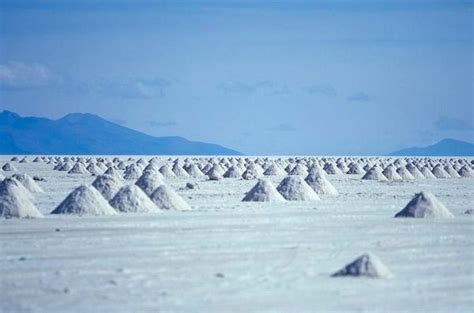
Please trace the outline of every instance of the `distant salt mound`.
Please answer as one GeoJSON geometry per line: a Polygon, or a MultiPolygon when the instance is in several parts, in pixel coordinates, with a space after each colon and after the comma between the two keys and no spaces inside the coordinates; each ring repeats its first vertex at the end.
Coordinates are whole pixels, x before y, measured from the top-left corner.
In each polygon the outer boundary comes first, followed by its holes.
{"type": "Polygon", "coordinates": [[[260,176],[258,172],[254,169],[256,168],[247,168],[242,175],[242,179],[247,180],[251,180],[256,179],[260,176]]]}
{"type": "Polygon", "coordinates": [[[257,183],[245,196],[241,201],[248,202],[252,201],[261,202],[283,202],[285,201],[284,197],[280,194],[272,183],[268,180],[264,179],[260,179],[257,183]]]}
{"type": "Polygon", "coordinates": [[[99,175],[103,172],[101,168],[94,163],[91,162],[86,168],[88,172],[94,175],[99,175]]]}
{"type": "Polygon", "coordinates": [[[332,175],[339,175],[343,173],[341,171],[334,163],[330,162],[328,164],[327,162],[323,168],[326,172],[327,174],[332,175]]]}
{"type": "Polygon", "coordinates": [[[178,178],[179,177],[189,177],[189,176],[188,172],[181,167],[179,163],[175,163],[173,166],[172,170],[178,178]]]}
{"type": "Polygon", "coordinates": [[[308,172],[306,167],[300,163],[298,163],[289,173],[289,175],[297,175],[304,176],[308,175],[308,172]]]}
{"type": "Polygon", "coordinates": [[[14,165],[9,162],[5,163],[2,167],[2,170],[6,172],[17,171],[17,169],[14,165]]]}
{"type": "Polygon", "coordinates": [[[83,185],[77,188],[68,195],[50,214],[66,214],[89,215],[115,215],[117,213],[109,204],[101,194],[94,187],[83,185]]]}
{"type": "Polygon", "coordinates": [[[228,178],[240,178],[242,175],[242,173],[240,169],[235,165],[233,165],[224,173],[223,177],[228,178]]]}
{"type": "Polygon", "coordinates": [[[336,189],[325,176],[322,175],[318,172],[314,172],[307,175],[305,179],[306,183],[319,195],[330,195],[334,196],[338,195],[338,193],[336,189]]]}
{"type": "Polygon", "coordinates": [[[444,179],[445,178],[449,178],[451,177],[444,169],[441,165],[440,163],[433,168],[432,173],[436,178],[444,179]]]}
{"type": "Polygon", "coordinates": [[[123,181],[123,179],[121,173],[113,167],[109,167],[104,173],[104,174],[109,175],[116,177],[119,181],[123,181]]]}
{"type": "Polygon", "coordinates": [[[271,164],[263,173],[263,175],[268,176],[282,176],[288,174],[277,164],[271,164]]]}
{"type": "Polygon", "coordinates": [[[465,165],[458,171],[458,174],[462,177],[474,177],[474,172],[469,166],[465,165]]]}
{"type": "Polygon", "coordinates": [[[126,167],[123,178],[127,180],[136,180],[142,175],[143,171],[140,167],[140,166],[134,163],[132,163],[132,164],[126,167]]]}
{"type": "Polygon", "coordinates": [[[455,178],[459,178],[461,177],[455,169],[449,164],[445,166],[444,169],[450,176],[450,177],[455,178]]]}
{"type": "Polygon", "coordinates": [[[3,218],[38,218],[43,216],[36,207],[30,199],[26,193],[21,189],[17,186],[18,181],[15,182],[15,179],[11,178],[5,178],[0,184],[0,216],[3,218]]]}
{"type": "Polygon", "coordinates": [[[102,195],[107,201],[110,201],[118,191],[119,191],[123,184],[123,182],[113,175],[103,174],[104,175],[100,175],[93,181],[92,186],[96,188],[102,195]]]}
{"type": "Polygon", "coordinates": [[[389,278],[393,276],[391,272],[388,269],[381,261],[378,257],[372,254],[368,253],[362,255],[352,262],[346,265],[345,267],[331,275],[333,277],[343,277],[347,276],[358,277],[383,278],[389,278]]]}
{"type": "Polygon", "coordinates": [[[370,180],[387,181],[387,179],[383,174],[380,168],[381,167],[375,166],[370,169],[367,172],[362,178],[364,180],[370,180]]]}
{"type": "Polygon", "coordinates": [[[145,172],[137,181],[135,184],[139,187],[149,196],[153,193],[155,189],[164,184],[164,182],[160,173],[145,172]]]}
{"type": "Polygon", "coordinates": [[[288,176],[281,181],[277,188],[278,192],[286,199],[292,201],[313,201],[320,200],[319,196],[316,193],[304,180],[301,176],[296,176],[288,176]]]}
{"type": "Polygon", "coordinates": [[[365,173],[365,172],[359,164],[355,163],[351,165],[350,164],[348,171],[347,170],[346,174],[357,175],[361,175],[365,173]]]}
{"type": "Polygon", "coordinates": [[[190,177],[196,178],[200,178],[205,176],[203,172],[199,169],[197,165],[193,163],[187,169],[187,171],[190,177]]]}
{"type": "Polygon", "coordinates": [[[426,179],[436,179],[436,177],[432,172],[428,166],[424,166],[421,170],[421,172],[426,179]]]}
{"type": "Polygon", "coordinates": [[[141,213],[160,212],[159,208],[155,204],[141,188],[135,185],[128,185],[121,188],[113,198],[110,202],[110,205],[118,211],[128,213],[132,212],[135,213],[141,213]]]}
{"type": "Polygon", "coordinates": [[[21,173],[16,174],[12,175],[12,177],[20,182],[29,192],[34,193],[42,193],[43,189],[27,174],[21,173]]]}
{"type": "Polygon", "coordinates": [[[153,192],[151,196],[151,200],[161,209],[168,210],[190,210],[191,208],[187,202],[170,187],[166,185],[161,185],[153,192]]]}
{"type": "Polygon", "coordinates": [[[415,178],[406,168],[405,166],[399,166],[396,171],[403,180],[414,180],[415,178]]]}
{"type": "Polygon", "coordinates": [[[172,170],[172,169],[168,164],[164,164],[164,165],[160,167],[159,171],[165,178],[176,177],[176,175],[172,170]]]}
{"type": "Polygon", "coordinates": [[[455,216],[430,192],[421,192],[416,194],[415,194],[414,198],[406,205],[404,209],[399,212],[395,215],[396,218],[400,217],[423,218],[451,218],[455,216]]]}
{"type": "Polygon", "coordinates": [[[411,164],[407,164],[406,169],[407,167],[407,169],[415,179],[425,179],[425,177],[422,173],[416,166],[411,164]]]}
{"type": "Polygon", "coordinates": [[[401,181],[403,180],[401,176],[400,176],[392,165],[388,165],[383,171],[382,174],[390,181],[401,181]]]}
{"type": "Polygon", "coordinates": [[[75,163],[73,167],[68,171],[68,174],[90,174],[82,163],[78,162],[76,163],[75,163]]]}

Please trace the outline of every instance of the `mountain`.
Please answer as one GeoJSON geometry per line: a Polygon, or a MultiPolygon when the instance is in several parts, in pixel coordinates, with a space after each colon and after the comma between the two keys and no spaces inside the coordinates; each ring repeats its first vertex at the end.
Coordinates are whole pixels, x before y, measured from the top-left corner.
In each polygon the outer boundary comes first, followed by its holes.
{"type": "Polygon", "coordinates": [[[95,115],[78,113],[69,114],[58,120],[34,117],[24,117],[9,111],[2,111],[0,115],[0,154],[71,154],[126,155],[240,155],[241,153],[218,145],[187,140],[181,137],[155,137],[115,124],[95,115]]]}
{"type": "Polygon", "coordinates": [[[404,149],[390,153],[389,155],[394,156],[474,156],[474,144],[466,142],[453,139],[444,139],[439,142],[433,145],[425,147],[415,147],[404,149]]]}

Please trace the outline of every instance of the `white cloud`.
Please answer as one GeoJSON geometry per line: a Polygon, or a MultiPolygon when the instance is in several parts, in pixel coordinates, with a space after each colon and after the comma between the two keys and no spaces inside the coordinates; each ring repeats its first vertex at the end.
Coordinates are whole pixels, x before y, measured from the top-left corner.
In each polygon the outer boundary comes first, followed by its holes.
{"type": "Polygon", "coordinates": [[[0,64],[0,87],[8,89],[22,89],[46,86],[57,81],[58,77],[45,65],[37,63],[31,63],[29,64],[21,62],[10,62],[6,64],[0,64]]]}

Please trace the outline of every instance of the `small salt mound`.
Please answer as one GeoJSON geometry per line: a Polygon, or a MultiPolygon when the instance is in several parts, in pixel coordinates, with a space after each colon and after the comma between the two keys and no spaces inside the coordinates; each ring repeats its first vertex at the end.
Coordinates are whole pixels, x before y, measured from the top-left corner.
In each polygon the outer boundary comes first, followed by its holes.
{"type": "Polygon", "coordinates": [[[173,166],[172,170],[178,178],[179,177],[189,177],[189,175],[186,170],[183,169],[179,164],[180,163],[175,163],[173,166]]]}
{"type": "Polygon", "coordinates": [[[39,157],[35,157],[37,158],[34,158],[33,162],[36,163],[40,163],[44,161],[39,157]]]}
{"type": "Polygon", "coordinates": [[[119,181],[123,181],[123,179],[121,175],[121,173],[119,173],[119,171],[112,167],[110,167],[103,173],[106,175],[110,175],[116,177],[119,181]]]}
{"type": "Polygon", "coordinates": [[[306,183],[319,195],[331,195],[335,196],[339,194],[338,193],[336,189],[325,176],[320,175],[318,172],[314,172],[314,173],[307,174],[309,175],[305,178],[306,183]]]}
{"type": "Polygon", "coordinates": [[[458,173],[452,166],[448,164],[448,165],[445,166],[444,169],[450,176],[450,177],[455,178],[459,178],[461,177],[458,173]]]}
{"type": "Polygon", "coordinates": [[[114,215],[118,213],[112,208],[101,194],[94,187],[83,185],[77,188],[68,195],[50,214],[67,214],[90,215],[114,215]]]}
{"type": "Polygon", "coordinates": [[[267,202],[284,202],[285,200],[281,194],[277,190],[275,187],[269,180],[261,179],[257,183],[246,195],[242,200],[246,202],[248,201],[267,202]]]}
{"type": "Polygon", "coordinates": [[[4,218],[37,218],[43,216],[38,210],[25,192],[17,186],[17,180],[15,183],[15,179],[9,178],[5,178],[0,184],[0,216],[4,218]]]}
{"type": "Polygon", "coordinates": [[[308,170],[307,172],[306,166],[305,166],[300,163],[298,163],[289,173],[289,175],[294,175],[307,176],[308,174],[308,170]]]}
{"type": "Polygon", "coordinates": [[[78,162],[68,171],[68,174],[90,174],[82,163],[78,162]]]}
{"type": "Polygon", "coordinates": [[[9,171],[17,171],[16,167],[14,166],[9,162],[5,163],[2,167],[2,170],[6,172],[9,171]]]}
{"type": "Polygon", "coordinates": [[[164,164],[164,165],[160,167],[159,171],[164,177],[168,178],[172,177],[176,177],[175,173],[173,172],[171,168],[168,164],[164,164]]]}
{"type": "Polygon", "coordinates": [[[459,170],[458,174],[462,177],[474,177],[474,172],[469,166],[465,165],[459,170]]]}
{"type": "Polygon", "coordinates": [[[378,257],[372,254],[368,253],[362,255],[352,262],[346,265],[345,267],[331,275],[333,277],[341,277],[348,276],[359,277],[363,276],[373,278],[389,278],[393,276],[391,272],[388,269],[381,261],[378,257]]]}
{"type": "Polygon", "coordinates": [[[361,167],[359,164],[355,163],[350,166],[348,171],[346,172],[347,174],[356,175],[360,175],[365,173],[365,172],[361,167]]]}
{"type": "Polygon", "coordinates": [[[389,165],[383,170],[382,174],[390,181],[401,181],[403,180],[401,176],[396,172],[395,168],[391,165],[389,165]]]}
{"type": "Polygon", "coordinates": [[[110,205],[118,211],[123,212],[144,213],[155,212],[159,212],[160,210],[150,198],[143,192],[141,188],[135,185],[127,185],[120,189],[110,202],[110,205]]]}
{"type": "Polygon", "coordinates": [[[412,175],[415,179],[425,179],[425,177],[421,172],[415,165],[409,164],[406,167],[407,169],[412,175]]]}
{"type": "Polygon", "coordinates": [[[96,188],[102,195],[108,201],[112,199],[115,194],[119,191],[122,185],[122,181],[117,178],[117,177],[113,175],[104,174],[97,176],[97,177],[92,184],[92,186],[96,188]]]}
{"type": "Polygon", "coordinates": [[[277,188],[278,192],[280,192],[285,199],[295,201],[313,201],[320,200],[319,196],[316,193],[304,180],[301,176],[288,176],[283,179],[280,183],[277,188]]]}
{"type": "Polygon", "coordinates": [[[200,178],[205,176],[203,172],[199,169],[197,165],[193,163],[187,169],[187,171],[190,177],[196,178],[200,178]]]}
{"type": "Polygon", "coordinates": [[[333,163],[331,161],[330,163],[326,163],[323,169],[325,170],[327,174],[332,175],[337,175],[342,174],[341,170],[333,163]]]}
{"type": "Polygon", "coordinates": [[[124,174],[124,179],[129,180],[135,180],[139,178],[141,176],[143,171],[142,170],[137,164],[133,163],[132,164],[126,167],[124,174]]]}
{"type": "Polygon", "coordinates": [[[164,184],[164,182],[160,173],[157,173],[145,172],[137,181],[135,184],[143,190],[146,194],[150,196],[153,193],[155,189],[164,184]]]}
{"type": "Polygon", "coordinates": [[[71,163],[67,162],[63,163],[62,165],[59,169],[59,171],[65,171],[67,172],[71,170],[73,166],[71,163]]]}
{"type": "Polygon", "coordinates": [[[403,180],[414,180],[415,178],[406,168],[405,166],[399,166],[396,171],[403,180]]]}
{"type": "Polygon", "coordinates": [[[253,169],[246,169],[242,175],[242,179],[246,180],[250,180],[257,179],[259,176],[257,172],[253,169]]]}
{"type": "Polygon", "coordinates": [[[10,161],[15,162],[16,162],[20,159],[16,156],[15,156],[13,157],[12,157],[10,161]]]}
{"type": "Polygon", "coordinates": [[[263,175],[268,176],[281,176],[286,175],[286,173],[281,167],[276,164],[272,164],[264,171],[263,175]]]}
{"type": "Polygon", "coordinates": [[[239,168],[235,165],[233,165],[224,173],[223,177],[228,178],[240,178],[242,175],[242,173],[239,168]]]}
{"type": "Polygon", "coordinates": [[[191,208],[187,202],[170,187],[166,185],[161,185],[155,190],[151,196],[151,200],[161,209],[170,210],[190,210],[191,208]]]}
{"type": "Polygon", "coordinates": [[[444,169],[439,163],[438,165],[434,167],[432,171],[433,175],[437,178],[449,178],[451,177],[444,169]]]}
{"type": "Polygon", "coordinates": [[[96,175],[100,175],[102,172],[102,171],[96,164],[92,163],[90,163],[87,167],[86,169],[92,174],[96,175]]]}
{"type": "Polygon", "coordinates": [[[162,175],[161,174],[159,171],[159,166],[155,163],[157,162],[153,162],[149,164],[144,168],[142,174],[149,172],[150,173],[157,173],[158,175],[162,175]]]}
{"type": "Polygon", "coordinates": [[[426,179],[436,179],[436,175],[435,177],[432,172],[428,166],[424,166],[421,170],[421,172],[426,179]]]}
{"type": "Polygon", "coordinates": [[[39,193],[43,192],[43,190],[29,175],[21,173],[22,174],[15,174],[11,176],[20,182],[21,182],[26,189],[32,193],[39,193]]]}
{"type": "Polygon", "coordinates": [[[377,166],[375,166],[370,169],[367,172],[362,178],[364,180],[372,180],[387,181],[387,179],[383,174],[379,167],[377,166]]]}
{"type": "Polygon", "coordinates": [[[405,206],[405,208],[396,214],[395,217],[402,217],[425,218],[450,218],[455,216],[431,193],[427,192],[421,192],[416,194],[415,194],[414,198],[405,206]]]}

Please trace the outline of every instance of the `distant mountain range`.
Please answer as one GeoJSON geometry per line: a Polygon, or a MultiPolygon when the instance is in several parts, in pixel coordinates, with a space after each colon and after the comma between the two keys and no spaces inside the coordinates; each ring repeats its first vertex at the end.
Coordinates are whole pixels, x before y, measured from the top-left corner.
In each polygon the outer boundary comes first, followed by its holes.
{"type": "Polygon", "coordinates": [[[415,147],[404,149],[390,153],[389,156],[474,156],[474,144],[466,142],[453,139],[444,139],[439,142],[433,145],[425,147],[415,147]]]}
{"type": "Polygon", "coordinates": [[[69,114],[58,120],[34,117],[24,117],[9,111],[2,111],[0,115],[0,154],[69,154],[76,155],[80,154],[113,155],[242,155],[238,152],[215,144],[190,141],[180,137],[154,137],[108,121],[96,115],[77,113],[69,114]]]}

